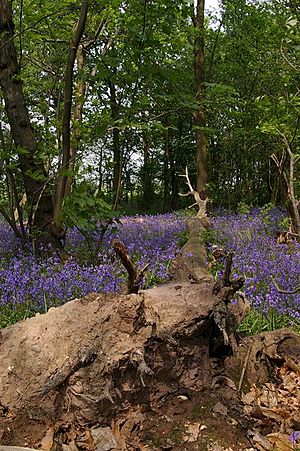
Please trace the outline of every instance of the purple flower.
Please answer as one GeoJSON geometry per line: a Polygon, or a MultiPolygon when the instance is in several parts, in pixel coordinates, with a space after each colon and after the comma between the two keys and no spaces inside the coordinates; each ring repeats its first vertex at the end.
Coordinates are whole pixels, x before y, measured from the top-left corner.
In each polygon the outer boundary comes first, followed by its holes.
{"type": "Polygon", "coordinates": [[[266,315],[272,311],[295,320],[300,320],[300,294],[291,295],[282,293],[277,289],[276,285],[285,291],[293,291],[300,283],[300,244],[295,241],[290,245],[278,244],[276,240],[275,231],[280,230],[280,222],[284,217],[282,212],[275,208],[267,213],[256,209],[249,214],[243,215],[226,215],[213,218],[213,226],[216,231],[219,245],[234,253],[233,272],[243,275],[245,279],[244,291],[255,309],[266,315]]]}
{"type": "Polygon", "coordinates": [[[298,440],[300,437],[300,431],[294,431],[290,436],[289,438],[292,443],[295,444],[296,444],[298,440]]]}
{"type": "MultiPolygon", "coordinates": [[[[97,256],[97,262],[93,264],[89,262],[86,244],[81,234],[75,229],[70,230],[67,237],[67,248],[70,256],[66,262],[62,263],[57,256],[47,257],[40,259],[36,258],[30,247],[25,250],[20,247],[7,226],[0,224],[0,305],[8,305],[12,308],[17,308],[18,304],[25,304],[31,312],[41,311],[61,304],[76,297],[81,297],[91,292],[117,292],[127,278],[127,273],[113,252],[111,243],[115,235],[110,229],[106,234],[97,256]]],[[[118,228],[118,236],[126,245],[130,256],[138,267],[142,267],[150,261],[150,266],[145,279],[147,286],[153,285],[167,278],[167,266],[178,250],[177,241],[177,236],[185,230],[185,221],[173,214],[165,215],[127,217],[121,218],[121,223],[118,228]]],[[[95,244],[100,239],[96,232],[94,236],[95,244]]]]}

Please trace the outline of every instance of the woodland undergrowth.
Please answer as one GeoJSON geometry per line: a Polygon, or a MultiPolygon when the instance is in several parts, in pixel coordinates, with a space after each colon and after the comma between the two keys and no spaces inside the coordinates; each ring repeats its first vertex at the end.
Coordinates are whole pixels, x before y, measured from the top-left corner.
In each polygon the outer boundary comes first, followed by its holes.
{"type": "MultiPolygon", "coordinates": [[[[84,238],[75,228],[69,230],[66,243],[68,258],[63,261],[56,255],[47,256],[47,252],[42,256],[37,257],[31,248],[24,249],[19,246],[13,235],[5,224],[0,225],[0,328],[35,314],[46,312],[49,308],[61,305],[69,300],[81,297],[91,292],[117,292],[124,286],[127,275],[113,251],[112,240],[117,237],[125,243],[129,254],[137,266],[141,268],[149,263],[149,269],[146,274],[143,287],[148,288],[168,280],[168,268],[171,261],[184,243],[186,236],[185,217],[181,214],[166,214],[122,217],[118,225],[108,229],[95,261],[90,261],[84,238]]],[[[220,214],[211,218],[212,226],[203,237],[208,249],[208,260],[213,249],[220,247],[229,252],[233,252],[233,276],[242,274],[245,278],[244,291],[251,304],[251,311],[240,327],[241,331],[249,335],[288,326],[300,332],[300,293],[293,293],[300,283],[300,245],[295,239],[287,243],[279,243],[276,237],[279,232],[285,230],[287,223],[285,212],[274,208],[263,208],[237,214],[220,214]],[[281,291],[292,292],[287,294],[281,291]]],[[[211,267],[215,278],[221,277],[223,268],[221,261],[211,267]]],[[[95,242],[100,237],[95,236],[95,242]]]]}

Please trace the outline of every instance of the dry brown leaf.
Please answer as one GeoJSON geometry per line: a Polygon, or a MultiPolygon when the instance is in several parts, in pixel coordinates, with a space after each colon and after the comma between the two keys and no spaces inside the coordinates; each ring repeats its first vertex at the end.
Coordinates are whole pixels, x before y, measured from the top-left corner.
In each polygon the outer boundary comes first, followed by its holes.
{"type": "Polygon", "coordinates": [[[256,446],[258,449],[258,447],[263,450],[267,450],[267,451],[272,449],[272,445],[267,439],[267,438],[258,432],[256,432],[252,438],[252,439],[256,446]]]}
{"type": "Polygon", "coordinates": [[[210,389],[211,388],[212,389],[218,385],[226,385],[230,388],[234,390],[237,390],[237,388],[233,380],[225,376],[221,375],[222,376],[217,376],[213,378],[210,389]]]}
{"type": "Polygon", "coordinates": [[[201,424],[199,423],[187,423],[183,426],[185,426],[185,434],[183,438],[185,442],[196,442],[198,439],[200,431],[200,428],[201,424]]]}
{"type": "Polygon", "coordinates": [[[41,441],[41,447],[43,451],[50,451],[53,445],[54,435],[54,428],[52,427],[50,427],[47,431],[44,437],[41,441]]]}
{"type": "Polygon", "coordinates": [[[289,417],[290,416],[290,412],[282,408],[276,408],[270,409],[262,407],[261,409],[264,415],[271,418],[278,419],[274,417],[278,417],[280,422],[281,421],[289,417]]]}
{"type": "Polygon", "coordinates": [[[266,407],[272,408],[277,406],[278,404],[278,400],[277,391],[273,383],[269,383],[264,385],[263,390],[263,394],[260,398],[260,403],[266,407]]]}
{"type": "Polygon", "coordinates": [[[252,405],[250,404],[256,403],[258,396],[257,392],[253,390],[253,387],[251,390],[242,397],[242,402],[245,404],[252,405]]]}
{"type": "Polygon", "coordinates": [[[281,433],[271,433],[273,434],[269,434],[265,437],[275,446],[276,451],[289,451],[293,450],[293,446],[290,440],[290,439],[289,435],[281,433]]]}

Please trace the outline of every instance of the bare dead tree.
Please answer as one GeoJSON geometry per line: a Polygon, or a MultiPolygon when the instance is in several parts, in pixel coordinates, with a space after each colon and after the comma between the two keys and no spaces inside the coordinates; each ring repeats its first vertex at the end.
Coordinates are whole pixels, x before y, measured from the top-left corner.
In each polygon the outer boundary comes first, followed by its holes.
{"type": "Polygon", "coordinates": [[[189,176],[188,172],[188,168],[186,166],[185,174],[181,174],[180,177],[184,177],[188,186],[189,190],[187,193],[179,193],[180,196],[186,196],[193,195],[196,202],[187,208],[191,208],[197,205],[199,209],[198,214],[197,212],[197,217],[202,218],[206,216],[206,207],[208,199],[207,197],[205,200],[201,199],[199,192],[193,189],[189,176]]]}

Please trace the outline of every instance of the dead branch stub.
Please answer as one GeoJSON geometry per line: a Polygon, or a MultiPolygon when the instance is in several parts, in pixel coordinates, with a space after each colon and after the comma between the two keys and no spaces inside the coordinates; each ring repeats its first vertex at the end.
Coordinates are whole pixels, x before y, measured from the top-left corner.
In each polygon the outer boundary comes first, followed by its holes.
{"type": "Polygon", "coordinates": [[[136,268],[128,255],[126,247],[124,243],[117,239],[114,239],[112,245],[113,243],[113,248],[116,253],[117,254],[128,273],[127,292],[129,294],[137,294],[139,290],[141,283],[145,273],[149,266],[149,263],[140,270],[136,268]]]}

